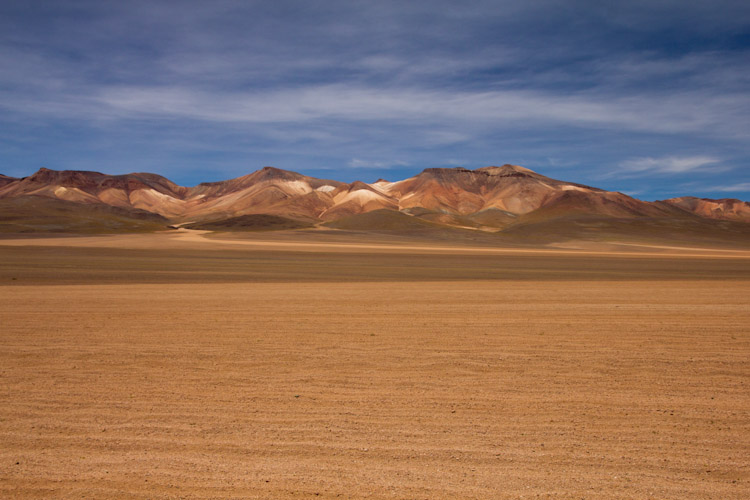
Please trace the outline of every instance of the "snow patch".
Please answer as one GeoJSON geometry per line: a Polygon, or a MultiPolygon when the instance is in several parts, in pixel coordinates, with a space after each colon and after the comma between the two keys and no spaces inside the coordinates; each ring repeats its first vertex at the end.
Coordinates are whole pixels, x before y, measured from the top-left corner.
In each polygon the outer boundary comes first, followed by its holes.
{"type": "Polygon", "coordinates": [[[336,189],[334,186],[328,185],[324,185],[317,188],[316,191],[326,192],[330,192],[335,190],[336,189]]]}

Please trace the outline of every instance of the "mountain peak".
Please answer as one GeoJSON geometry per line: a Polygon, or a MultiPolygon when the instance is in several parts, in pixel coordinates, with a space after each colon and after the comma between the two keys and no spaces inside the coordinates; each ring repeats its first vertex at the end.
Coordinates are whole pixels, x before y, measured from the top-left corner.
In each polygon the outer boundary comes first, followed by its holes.
{"type": "Polygon", "coordinates": [[[451,168],[445,167],[431,167],[423,170],[422,174],[442,176],[453,176],[462,174],[467,173],[473,173],[474,171],[467,169],[463,167],[455,167],[451,168]]]}
{"type": "Polygon", "coordinates": [[[540,175],[530,169],[516,165],[505,164],[501,166],[494,166],[482,167],[475,170],[478,172],[482,172],[486,173],[490,175],[505,175],[522,174],[529,175],[527,174],[540,175]]]}
{"type": "Polygon", "coordinates": [[[473,170],[458,166],[458,167],[447,168],[447,167],[426,168],[422,173],[443,176],[450,176],[464,174],[483,174],[493,176],[525,176],[529,175],[538,176],[541,175],[530,169],[516,165],[506,164],[501,166],[490,166],[478,168],[473,170]]]}
{"type": "Polygon", "coordinates": [[[281,169],[271,166],[266,166],[250,175],[265,179],[281,179],[294,180],[305,177],[305,176],[296,172],[281,169]]]}
{"type": "Polygon", "coordinates": [[[80,183],[90,183],[94,179],[100,179],[108,176],[99,172],[90,171],[68,170],[54,170],[43,167],[27,178],[28,181],[38,183],[46,183],[55,182],[75,184],[80,183]]]}
{"type": "Polygon", "coordinates": [[[350,191],[354,191],[364,189],[368,190],[372,190],[371,186],[361,181],[354,181],[350,186],[350,191]]]}

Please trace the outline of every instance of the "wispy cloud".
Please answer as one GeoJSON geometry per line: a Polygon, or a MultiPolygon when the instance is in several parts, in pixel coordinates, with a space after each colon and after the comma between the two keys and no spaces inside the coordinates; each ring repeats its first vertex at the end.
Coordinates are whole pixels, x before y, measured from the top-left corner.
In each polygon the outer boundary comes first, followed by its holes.
{"type": "MultiPolygon", "coordinates": [[[[750,98],[742,95],[725,95],[718,98],[700,92],[669,97],[642,95],[622,96],[587,94],[559,95],[551,92],[511,90],[479,91],[414,90],[333,84],[313,85],[283,89],[213,92],[177,86],[144,87],[140,86],[105,86],[82,93],[55,94],[53,100],[40,96],[17,96],[2,103],[5,109],[26,116],[41,116],[86,120],[144,119],[155,120],[187,119],[221,123],[245,123],[256,124],[293,123],[306,125],[321,120],[340,120],[354,123],[368,121],[408,123],[429,133],[426,144],[462,142],[472,137],[472,128],[484,127],[551,126],[602,127],[640,132],[708,134],[725,138],[750,139],[750,114],[743,113],[750,105],[750,98]]],[[[669,158],[661,160],[648,159],[622,164],[628,169],[637,170],[641,162],[659,162],[663,171],[686,171],[681,158],[669,158]]],[[[660,165],[647,163],[647,168],[660,165]]]]}
{"type": "Polygon", "coordinates": [[[675,156],[658,158],[646,157],[627,160],[620,163],[620,172],[635,174],[653,175],[666,174],[680,174],[697,171],[708,172],[719,172],[728,170],[728,168],[720,164],[721,160],[717,158],[706,156],[698,156],[676,157],[675,156]]]}
{"type": "Polygon", "coordinates": [[[730,185],[713,186],[704,189],[707,191],[728,192],[734,192],[739,193],[746,192],[750,192],[750,182],[744,182],[730,185]]]}
{"type": "Polygon", "coordinates": [[[410,165],[408,162],[400,161],[399,160],[387,161],[380,160],[380,161],[369,160],[365,160],[357,158],[353,158],[348,162],[348,166],[354,168],[376,168],[387,169],[397,167],[402,167],[410,165]]]}
{"type": "Polygon", "coordinates": [[[640,195],[645,191],[641,190],[624,190],[626,191],[622,191],[622,193],[632,197],[635,197],[640,195]]]}

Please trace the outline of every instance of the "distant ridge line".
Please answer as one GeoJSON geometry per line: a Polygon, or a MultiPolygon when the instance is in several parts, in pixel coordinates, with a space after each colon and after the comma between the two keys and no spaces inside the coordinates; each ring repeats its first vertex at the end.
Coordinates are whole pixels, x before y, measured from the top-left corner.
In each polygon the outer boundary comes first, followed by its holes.
{"type": "MultiPolygon", "coordinates": [[[[356,181],[350,183],[312,177],[292,171],[267,166],[243,176],[222,181],[203,182],[191,187],[181,186],[161,175],[145,172],[112,175],[93,171],[40,169],[28,177],[18,178],[0,175],[0,201],[36,197],[88,205],[96,205],[153,213],[175,223],[225,220],[248,215],[261,214],[299,221],[304,228],[311,224],[328,223],[371,212],[387,210],[418,218],[432,225],[494,232],[552,220],[583,216],[622,220],[669,219],[750,222],[750,203],[733,198],[711,199],[686,196],[652,202],[643,201],[617,191],[608,191],[578,183],[554,179],[517,165],[506,164],[477,168],[428,168],[413,177],[391,182],[381,179],[372,183],[356,181]]],[[[367,225],[379,225],[368,218],[367,225]]],[[[25,204],[26,211],[34,204],[25,204]]]]}

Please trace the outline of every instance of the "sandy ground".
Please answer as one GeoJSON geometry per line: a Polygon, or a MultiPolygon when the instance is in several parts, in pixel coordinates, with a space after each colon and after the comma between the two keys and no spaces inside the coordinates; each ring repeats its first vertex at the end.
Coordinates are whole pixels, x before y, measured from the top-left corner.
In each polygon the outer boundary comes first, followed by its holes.
{"type": "Polygon", "coordinates": [[[214,250],[196,254],[175,251],[51,248],[20,246],[0,250],[0,498],[372,498],[741,499],[750,496],[750,272],[747,259],[601,258],[592,273],[592,258],[520,256],[529,266],[514,279],[501,279],[505,268],[491,268],[492,256],[386,256],[337,254],[327,261],[324,253],[298,253],[214,250]],[[331,273],[337,263],[365,267],[362,276],[388,275],[387,279],[367,281],[331,273]],[[434,280],[439,266],[454,266],[452,280],[434,280]],[[474,261],[489,267],[490,276],[474,277],[474,261]],[[227,278],[224,265],[239,266],[239,282],[227,278]],[[260,280],[253,268],[271,268],[272,282],[260,280]],[[164,266],[159,284],[144,278],[164,266]],[[170,259],[189,270],[185,275],[170,269],[170,259]]]}

